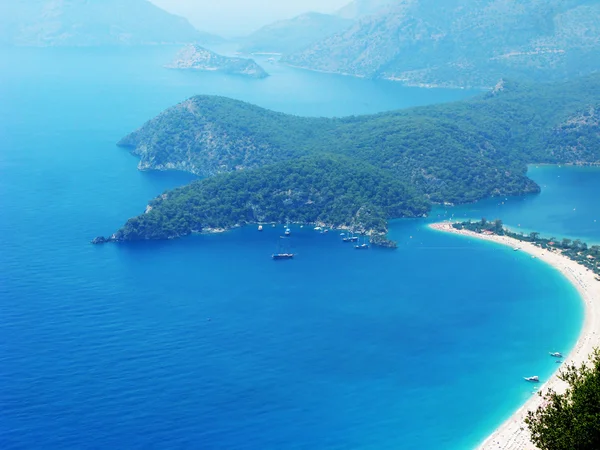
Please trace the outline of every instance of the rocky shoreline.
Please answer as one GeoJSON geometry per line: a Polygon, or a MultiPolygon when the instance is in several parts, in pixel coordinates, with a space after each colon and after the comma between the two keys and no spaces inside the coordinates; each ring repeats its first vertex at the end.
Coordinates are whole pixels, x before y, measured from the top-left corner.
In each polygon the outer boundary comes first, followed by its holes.
{"type": "MultiPolygon", "coordinates": [[[[387,238],[387,229],[385,233],[368,230],[353,228],[346,226],[333,225],[320,222],[314,223],[293,223],[296,225],[320,227],[326,229],[346,231],[354,231],[361,235],[369,236],[370,244],[376,247],[391,249],[397,249],[397,242],[387,238]]],[[[239,224],[229,228],[212,228],[208,227],[201,230],[191,232],[190,234],[220,234],[244,226],[264,225],[264,223],[254,222],[253,223],[239,224]]],[[[108,237],[102,236],[97,236],[89,242],[94,245],[100,245],[110,243],[119,243],[132,242],[136,240],[119,238],[116,232],[108,237]]],[[[156,240],[167,240],[176,239],[189,236],[189,234],[184,235],[170,236],[161,239],[141,239],[138,241],[147,240],[145,241],[156,240]]]]}

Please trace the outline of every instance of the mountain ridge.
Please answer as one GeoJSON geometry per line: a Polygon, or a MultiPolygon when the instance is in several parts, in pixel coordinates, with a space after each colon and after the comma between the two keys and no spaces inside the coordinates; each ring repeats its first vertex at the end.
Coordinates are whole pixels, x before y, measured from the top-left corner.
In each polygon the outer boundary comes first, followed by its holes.
{"type": "Polygon", "coordinates": [[[200,42],[205,44],[222,42],[222,38],[196,30],[185,18],[171,14],[146,0],[129,0],[125,2],[117,0],[106,0],[102,2],[90,2],[82,0],[13,0],[0,4],[0,44],[6,45],[47,47],[58,46],[143,45],[177,44],[193,42],[200,42]]]}
{"type": "Polygon", "coordinates": [[[319,40],[343,30],[351,25],[352,21],[333,15],[309,12],[286,20],[281,20],[265,26],[242,39],[242,43],[239,50],[244,53],[278,53],[282,54],[298,51],[319,40]]]}
{"type": "Polygon", "coordinates": [[[598,70],[596,62],[600,57],[600,4],[586,0],[536,0],[516,4],[508,0],[450,0],[442,4],[427,0],[402,0],[383,13],[363,18],[347,30],[329,37],[301,51],[284,56],[283,62],[308,69],[399,81],[412,85],[468,87],[490,87],[501,77],[551,81],[584,75],[598,70]]]}

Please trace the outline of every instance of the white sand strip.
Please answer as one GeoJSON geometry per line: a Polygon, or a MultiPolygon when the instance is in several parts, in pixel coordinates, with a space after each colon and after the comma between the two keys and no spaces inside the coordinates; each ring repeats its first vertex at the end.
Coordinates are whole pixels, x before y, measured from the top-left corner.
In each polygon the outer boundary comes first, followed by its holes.
{"type": "MultiPolygon", "coordinates": [[[[530,243],[503,236],[491,235],[485,235],[469,231],[454,229],[450,223],[445,222],[429,225],[434,229],[507,245],[528,253],[550,264],[560,271],[578,290],[585,305],[585,316],[584,325],[575,347],[564,360],[564,364],[579,366],[587,361],[594,348],[600,347],[600,283],[593,272],[567,257],[556,252],[545,250],[530,243]]],[[[537,448],[530,442],[530,435],[524,421],[528,411],[536,410],[542,403],[542,398],[537,394],[533,396],[477,448],[481,450],[532,450],[537,448]]],[[[558,370],[551,377],[539,390],[545,393],[550,388],[559,393],[563,393],[566,388],[566,384],[558,378],[558,370]]]]}

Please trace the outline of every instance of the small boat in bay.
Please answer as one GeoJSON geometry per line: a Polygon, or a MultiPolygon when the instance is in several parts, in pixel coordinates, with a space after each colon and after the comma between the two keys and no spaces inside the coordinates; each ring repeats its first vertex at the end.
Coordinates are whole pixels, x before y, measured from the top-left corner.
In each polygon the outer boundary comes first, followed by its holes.
{"type": "Polygon", "coordinates": [[[366,240],[366,236],[365,238],[364,236],[362,244],[359,244],[355,245],[355,249],[360,250],[368,249],[369,248],[369,244],[367,244],[366,240]]]}
{"type": "Polygon", "coordinates": [[[272,255],[272,259],[276,260],[293,259],[294,256],[296,256],[292,253],[275,253],[272,255]]]}
{"type": "Polygon", "coordinates": [[[537,376],[532,376],[530,377],[524,377],[524,380],[530,382],[539,382],[539,377],[537,376]]]}
{"type": "Polygon", "coordinates": [[[262,225],[258,225],[258,229],[259,233],[261,231],[263,231],[263,226],[262,225]]]}
{"type": "Polygon", "coordinates": [[[562,358],[563,357],[562,353],[558,352],[553,352],[549,353],[550,355],[550,356],[558,358],[562,358]]]}
{"type": "Polygon", "coordinates": [[[286,228],[285,233],[284,231],[285,236],[290,236],[291,234],[291,230],[288,228],[286,228]]]}
{"type": "Polygon", "coordinates": [[[276,251],[272,255],[272,260],[284,260],[293,259],[295,255],[290,249],[289,243],[289,239],[287,239],[282,236],[280,236],[277,247],[276,251]],[[284,245],[281,241],[285,241],[284,245]]]}
{"type": "Polygon", "coordinates": [[[343,242],[356,242],[358,241],[358,237],[353,235],[353,233],[351,232],[344,237],[342,239],[343,242]]]}

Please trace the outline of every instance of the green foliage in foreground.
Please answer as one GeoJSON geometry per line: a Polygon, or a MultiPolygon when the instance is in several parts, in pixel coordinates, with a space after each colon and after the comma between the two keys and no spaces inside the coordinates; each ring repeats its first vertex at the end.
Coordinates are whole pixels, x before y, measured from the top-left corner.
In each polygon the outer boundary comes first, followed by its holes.
{"type": "Polygon", "coordinates": [[[532,435],[532,441],[540,450],[600,450],[600,351],[596,350],[591,357],[589,364],[581,367],[569,366],[560,375],[561,379],[568,383],[569,388],[565,394],[561,395],[551,391],[543,396],[547,404],[534,412],[529,412],[526,422],[532,435]]]}
{"type": "Polygon", "coordinates": [[[497,219],[491,222],[482,217],[481,221],[467,221],[453,224],[454,229],[462,229],[480,233],[486,232],[509,237],[524,242],[530,242],[539,247],[549,251],[558,252],[578,263],[598,275],[600,281],[600,245],[590,245],[580,240],[571,240],[567,238],[559,240],[554,237],[547,238],[543,237],[537,232],[533,232],[526,234],[514,232],[504,227],[501,220],[497,219]]]}
{"type": "Polygon", "coordinates": [[[164,239],[177,237],[212,228],[229,228],[240,225],[259,222],[280,222],[322,223],[332,227],[348,227],[357,231],[383,233],[387,232],[387,220],[391,218],[419,216],[428,211],[428,203],[425,198],[380,169],[342,157],[323,156],[303,158],[258,169],[218,175],[166,193],[149,203],[152,209],[145,214],[131,219],[113,237],[117,240],[164,239]]]}

